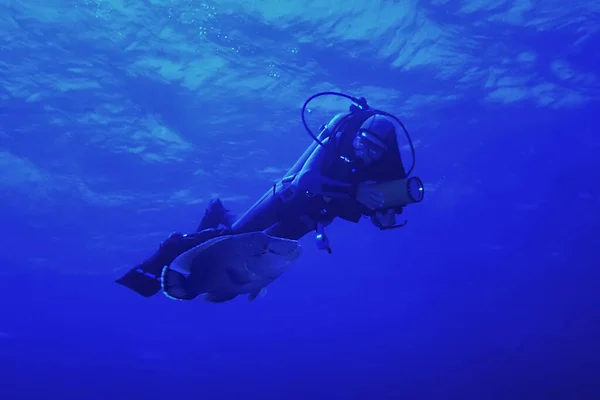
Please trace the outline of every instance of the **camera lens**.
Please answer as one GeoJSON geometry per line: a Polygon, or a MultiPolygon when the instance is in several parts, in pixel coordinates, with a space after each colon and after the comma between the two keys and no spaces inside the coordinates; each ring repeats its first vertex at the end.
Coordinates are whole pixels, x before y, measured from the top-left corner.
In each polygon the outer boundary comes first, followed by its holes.
{"type": "Polygon", "coordinates": [[[417,177],[412,177],[407,180],[407,192],[409,197],[411,198],[412,202],[416,203],[421,202],[424,196],[424,187],[422,181],[417,177]]]}

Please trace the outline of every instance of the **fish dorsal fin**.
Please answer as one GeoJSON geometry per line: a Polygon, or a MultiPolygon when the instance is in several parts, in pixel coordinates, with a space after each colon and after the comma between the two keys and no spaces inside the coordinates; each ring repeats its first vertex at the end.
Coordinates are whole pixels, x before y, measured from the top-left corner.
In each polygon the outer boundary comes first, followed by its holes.
{"type": "Polygon", "coordinates": [[[232,237],[229,235],[225,236],[221,236],[207,240],[206,242],[200,244],[185,252],[180,255],[170,264],[169,268],[182,274],[187,276],[191,273],[191,269],[194,259],[201,253],[208,248],[215,244],[232,237]]]}

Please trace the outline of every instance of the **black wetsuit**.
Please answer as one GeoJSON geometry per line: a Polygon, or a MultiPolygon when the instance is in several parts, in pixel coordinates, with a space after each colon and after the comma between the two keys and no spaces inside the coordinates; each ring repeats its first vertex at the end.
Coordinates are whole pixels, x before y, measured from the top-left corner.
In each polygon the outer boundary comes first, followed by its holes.
{"type": "MultiPolygon", "coordinates": [[[[283,180],[266,193],[244,215],[234,222],[229,212],[217,198],[210,203],[196,233],[184,235],[179,233],[173,234],[161,244],[157,252],[141,264],[133,268],[115,282],[125,286],[146,297],[156,294],[160,289],[160,275],[164,266],[170,265],[173,260],[186,251],[212,238],[225,234],[237,234],[261,231],[273,236],[296,240],[317,229],[318,224],[329,225],[336,217],[357,223],[363,215],[368,215],[372,212],[351,197],[330,197],[298,191],[291,183],[294,175],[283,180]]],[[[354,153],[351,137],[342,135],[333,157],[322,171],[323,175],[344,183],[354,185],[370,180],[379,182],[404,178],[405,174],[399,151],[389,151],[378,161],[368,166],[351,161],[354,153]]],[[[388,148],[399,149],[395,135],[388,148]]],[[[302,166],[300,159],[292,169],[302,166]]],[[[352,136],[357,127],[350,129],[352,136]]],[[[299,169],[292,173],[297,174],[299,169]]]]}

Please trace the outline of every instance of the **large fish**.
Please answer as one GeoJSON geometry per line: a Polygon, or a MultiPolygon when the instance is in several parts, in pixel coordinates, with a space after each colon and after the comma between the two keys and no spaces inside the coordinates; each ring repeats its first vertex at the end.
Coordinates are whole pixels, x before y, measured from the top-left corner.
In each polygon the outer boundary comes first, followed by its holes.
{"type": "Polygon", "coordinates": [[[290,265],[301,255],[301,247],[298,241],[270,236],[262,232],[222,236],[211,239],[187,251],[179,256],[168,266],[164,267],[161,277],[161,286],[164,294],[168,297],[179,300],[191,300],[204,293],[204,300],[212,302],[224,302],[232,299],[241,294],[248,294],[249,300],[253,300],[264,290],[266,286],[287,270],[290,265]]]}

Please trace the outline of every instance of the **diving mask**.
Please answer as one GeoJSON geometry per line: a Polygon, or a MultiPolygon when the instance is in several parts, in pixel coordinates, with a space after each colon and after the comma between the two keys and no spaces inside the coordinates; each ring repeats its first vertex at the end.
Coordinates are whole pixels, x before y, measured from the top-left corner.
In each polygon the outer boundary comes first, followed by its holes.
{"type": "Polygon", "coordinates": [[[363,152],[367,154],[370,159],[375,160],[380,159],[387,150],[387,146],[374,134],[366,130],[360,130],[355,137],[353,142],[353,146],[357,152],[363,152]]]}

